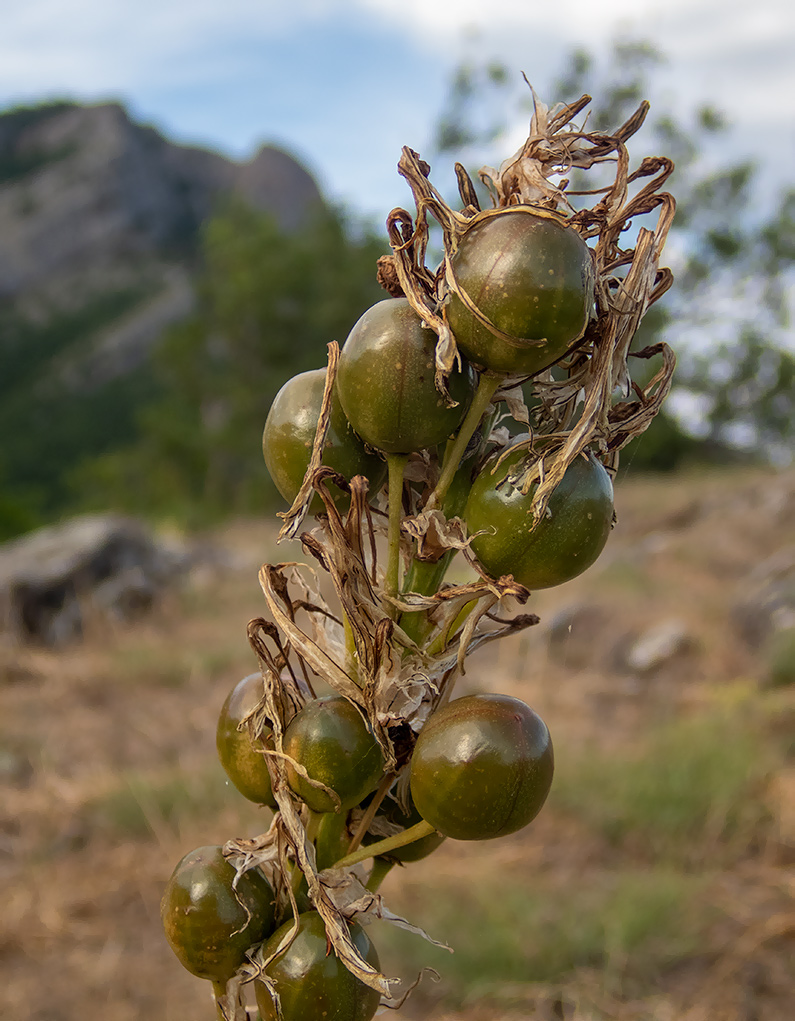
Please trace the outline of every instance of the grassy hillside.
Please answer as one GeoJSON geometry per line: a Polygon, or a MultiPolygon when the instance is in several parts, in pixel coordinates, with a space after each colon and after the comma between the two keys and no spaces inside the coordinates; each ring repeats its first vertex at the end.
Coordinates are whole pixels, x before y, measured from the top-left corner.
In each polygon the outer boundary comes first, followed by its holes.
{"type": "MultiPolygon", "coordinates": [[[[791,544],[795,473],[721,471],[651,480],[631,475],[617,490],[618,524],[601,561],[580,579],[532,597],[542,625],[475,654],[459,691],[498,690],[524,698],[546,718],[556,747],[556,779],[545,810],[527,830],[496,842],[447,842],[432,857],[389,875],[381,890],[388,905],[455,949],[453,956],[380,922],[373,933],[387,973],[412,980],[426,965],[437,968],[439,983],[427,977],[395,1018],[455,1021],[789,1021],[795,989],[791,965],[795,922],[790,871],[795,830],[794,664],[766,644],[747,645],[736,609],[764,565],[780,562],[791,544]],[[652,670],[627,665],[627,651],[650,627],[678,621],[685,640],[652,670]],[[554,625],[569,613],[571,631],[554,625]]],[[[79,1021],[101,1009],[104,1021],[180,1021],[214,1016],[207,988],[182,970],[162,937],[157,907],[164,884],[176,860],[194,846],[263,831],[270,819],[229,788],[214,755],[216,714],[229,688],[255,666],[245,640],[245,623],[264,609],[255,573],[261,561],[290,559],[301,551],[274,546],[274,521],[233,523],[206,536],[229,552],[227,567],[202,571],[136,629],[97,630],[85,644],[58,652],[0,647],[0,827],[7,898],[0,921],[1,1015],[79,1021]]]]}

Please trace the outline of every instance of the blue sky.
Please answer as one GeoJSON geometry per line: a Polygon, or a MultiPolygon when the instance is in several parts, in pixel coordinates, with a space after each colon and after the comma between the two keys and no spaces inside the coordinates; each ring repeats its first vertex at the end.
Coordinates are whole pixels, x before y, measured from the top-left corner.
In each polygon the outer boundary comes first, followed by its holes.
{"type": "Polygon", "coordinates": [[[281,145],[299,157],[318,178],[326,194],[356,211],[382,219],[393,205],[407,203],[407,192],[394,169],[402,144],[426,150],[452,68],[472,47],[472,31],[477,31],[481,51],[526,74],[546,99],[545,90],[574,46],[597,51],[619,32],[655,42],[669,60],[657,83],[667,100],[691,106],[710,101],[727,112],[735,124],[734,143],[739,154],[769,154],[778,180],[790,179],[795,156],[795,13],[789,0],[760,0],[752,4],[730,0],[562,0],[542,7],[527,0],[296,0],[287,3],[256,0],[31,0],[4,6],[0,46],[0,106],[60,95],[89,100],[122,99],[135,115],[181,141],[210,146],[242,159],[265,140],[281,145]]]}

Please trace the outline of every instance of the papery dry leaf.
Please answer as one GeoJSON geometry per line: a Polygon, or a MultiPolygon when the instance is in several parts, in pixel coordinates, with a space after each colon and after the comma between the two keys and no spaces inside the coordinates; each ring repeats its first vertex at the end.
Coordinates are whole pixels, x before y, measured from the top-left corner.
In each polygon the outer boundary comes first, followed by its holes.
{"type": "Polygon", "coordinates": [[[238,973],[228,980],[223,994],[215,996],[221,1021],[249,1021],[247,1012],[243,998],[242,987],[244,980],[238,973]]]}
{"type": "MultiPolygon", "coordinates": [[[[617,388],[634,397],[627,365],[629,344],[645,311],[671,285],[670,271],[659,268],[659,258],[674,214],[674,198],[660,190],[673,169],[671,161],[661,157],[645,160],[631,173],[625,141],[641,127],[649,108],[646,102],[612,135],[570,127],[573,118],[587,106],[590,97],[549,109],[534,95],[534,112],[527,141],[497,170],[487,168],[481,173],[496,207],[477,216],[499,215],[501,209],[533,206],[536,212],[561,215],[586,238],[596,238],[594,254],[596,268],[597,317],[586,330],[576,350],[558,364],[568,370],[569,380],[554,380],[547,374],[534,386],[542,404],[535,414],[537,435],[555,434],[556,447],[546,451],[532,505],[535,520],[542,518],[551,495],[571,462],[587,447],[598,447],[614,466],[618,449],[647,427],[670,385],[674,357],[667,352],[656,397],[622,415],[613,409],[613,395],[617,388]],[[609,161],[615,162],[615,180],[593,209],[574,212],[563,188],[552,183],[548,178],[609,161]],[[634,249],[623,250],[619,246],[633,217],[656,210],[660,213],[655,230],[640,229],[634,249]],[[630,185],[651,177],[633,196],[630,185]]],[[[456,360],[456,345],[442,312],[448,296],[453,289],[476,317],[497,336],[502,335],[455,282],[450,261],[473,219],[451,210],[428,180],[426,168],[415,152],[405,148],[398,169],[412,188],[417,210],[415,221],[405,210],[394,210],[388,222],[399,277],[407,299],[438,336],[436,360],[438,389],[446,394],[446,380],[456,360]],[[424,266],[429,214],[442,226],[446,256],[435,275],[424,266]]],[[[522,422],[521,406],[515,406],[522,422]]]]}
{"type": "Polygon", "coordinates": [[[530,428],[530,420],[521,385],[517,383],[501,387],[496,392],[493,399],[495,404],[499,401],[504,402],[507,406],[511,417],[517,422],[530,428]]]}
{"type": "Polygon", "coordinates": [[[331,342],[328,346],[328,362],[325,383],[320,412],[308,468],[301,486],[290,509],[286,512],[279,512],[284,521],[277,541],[295,537],[306,515],[314,494],[312,482],[312,475],[321,465],[323,449],[329,425],[332,400],[332,392],[337,372],[340,350],[337,342],[331,342]]]}
{"type": "MultiPolygon", "coordinates": [[[[255,739],[267,725],[273,733],[273,748],[264,748],[278,810],[269,831],[256,839],[228,841],[223,852],[239,873],[258,866],[272,879],[280,912],[298,913],[292,881],[298,868],[306,881],[309,899],[323,918],[331,949],[354,975],[387,998],[393,982],[362,959],[350,938],[346,918],[382,918],[429,938],[422,930],[394,914],[362,883],[362,867],[317,873],[315,849],[306,832],[305,813],[287,782],[283,737],[288,722],[314,694],[312,677],[316,675],[363,710],[385,754],[384,789],[395,775],[398,802],[408,809],[408,763],[416,737],[430,714],[449,697],[473,650],[538,623],[537,615],[520,611],[531,594],[510,575],[491,579],[472,557],[464,523],[423,505],[440,478],[437,452],[413,453],[407,464],[400,549],[431,563],[460,550],[478,577],[473,582],[447,585],[429,595],[405,592],[386,597],[377,556],[377,533],[384,533],[385,495],[370,494],[364,477],[345,480],[321,463],[340,349],[331,343],[322,409],[303,486],[285,518],[279,539],[297,537],[315,492],[325,505],[317,527],[300,535],[302,546],[329,578],[340,608],[330,609],[314,576],[290,563],[263,566],[258,577],[272,619],[258,618],[248,624],[249,642],[259,658],[264,696],[244,722],[255,739]],[[349,510],[343,515],[328,491],[332,480],[350,493],[349,510]]],[[[446,403],[453,404],[446,381],[462,362],[444,310],[454,292],[494,334],[516,342],[493,325],[456,281],[451,260],[472,221],[498,215],[506,208],[526,207],[567,224],[590,242],[595,268],[595,317],[585,320],[582,336],[554,366],[531,378],[507,375],[492,399],[528,430],[525,440],[513,440],[494,411],[470,455],[473,468],[496,450],[528,450],[528,457],[513,468],[506,482],[533,492],[532,511],[538,521],[567,467],[586,450],[596,450],[607,467],[615,467],[620,449],[648,426],[669,390],[675,359],[664,343],[633,353],[629,348],[644,313],[669,288],[672,275],[658,264],[674,212],[673,198],[661,190],[673,166],[664,158],[645,159],[631,172],[626,142],[644,122],[648,103],[612,133],[591,132],[573,122],[591,101],[587,95],[571,104],[548,107],[533,93],[534,109],[527,140],[500,168],[480,171],[495,208],[483,211],[466,170],[455,167],[464,210],[453,211],[430,182],[430,167],[412,149],[404,147],[398,168],[412,189],[416,214],[395,208],[386,222],[393,254],[381,260],[379,272],[392,293],[404,293],[424,324],[436,332],[435,383],[446,403]],[[611,162],[615,177],[608,187],[588,194],[569,191],[567,172],[611,162]],[[661,357],[660,371],[642,387],[632,381],[628,359],[661,357]],[[445,257],[434,271],[426,266],[431,217],[441,226],[445,257]],[[631,218],[657,212],[656,227],[640,229],[631,248],[631,218]],[[591,208],[574,210],[574,194],[599,196],[591,208]],[[534,394],[529,412],[522,388],[528,381],[534,394]]],[[[241,969],[222,999],[228,1021],[245,1021],[239,1006],[239,984],[258,975],[265,963],[259,950],[241,969]]]]}
{"type": "Polygon", "coordinates": [[[360,690],[351,678],[324,649],[308,637],[280,606],[274,591],[274,577],[278,572],[278,567],[264,565],[260,572],[259,580],[270,611],[279,629],[288,637],[291,645],[318,675],[322,677],[340,693],[360,705],[361,698],[360,690]]]}
{"type": "Polygon", "coordinates": [[[436,562],[449,551],[466,549],[470,542],[464,522],[457,517],[447,520],[440,510],[422,511],[416,516],[403,519],[401,530],[416,541],[416,558],[421,561],[436,562]]]}
{"type": "Polygon", "coordinates": [[[389,910],[386,906],[381,895],[368,890],[357,876],[349,870],[327,869],[319,874],[320,881],[335,905],[343,915],[366,926],[375,920],[383,920],[421,937],[435,946],[453,952],[449,946],[430,937],[424,930],[389,910]]]}
{"type": "Polygon", "coordinates": [[[384,730],[405,724],[418,733],[431,711],[439,691],[438,687],[427,673],[414,669],[408,676],[393,677],[379,685],[373,701],[374,714],[379,727],[384,730]]]}

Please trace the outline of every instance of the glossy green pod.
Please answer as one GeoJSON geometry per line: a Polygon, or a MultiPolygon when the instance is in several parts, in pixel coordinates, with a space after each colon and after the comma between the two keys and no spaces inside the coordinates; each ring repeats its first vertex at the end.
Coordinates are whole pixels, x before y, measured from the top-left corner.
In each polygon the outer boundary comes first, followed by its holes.
{"type": "Polygon", "coordinates": [[[338,391],[344,411],[356,431],[371,446],[390,454],[406,454],[434,446],[444,441],[457,430],[471,402],[475,384],[474,374],[465,360],[462,372],[454,371],[449,380],[450,393],[458,405],[452,408],[446,406],[435,385],[435,351],[437,336],[432,330],[423,328],[420,320],[405,298],[392,298],[383,301],[370,308],[353,327],[342,349],[337,380],[338,391]]]}
{"type": "Polygon", "coordinates": [[[610,476],[600,462],[590,455],[576,457],[550,497],[547,513],[534,528],[531,506],[535,488],[531,488],[527,495],[508,485],[499,485],[524,454],[520,451],[507,457],[492,476],[488,464],[474,481],[463,514],[469,532],[472,536],[471,549],[485,570],[494,577],[510,574],[529,589],[546,588],[561,584],[581,574],[597,560],[607,542],[613,519],[613,489],[610,476]]]}
{"type": "MultiPolygon", "coordinates": [[[[267,417],[262,438],[263,454],[267,468],[279,492],[289,504],[293,502],[302,484],[310,459],[321,408],[327,370],[317,369],[296,375],[285,383],[274,400],[267,417]]],[[[331,414],[323,452],[322,463],[332,468],[348,480],[357,475],[364,475],[370,481],[370,492],[375,493],[383,483],[387,472],[384,461],[376,455],[368,453],[362,440],[356,435],[346,417],[335,389],[332,394],[331,414]]],[[[321,499],[316,494],[310,507],[310,513],[320,513],[324,508],[321,499]]],[[[331,483],[330,492],[341,500],[342,492],[331,483]]]]}
{"type": "Polygon", "coordinates": [[[496,336],[453,292],[444,312],[460,349],[474,364],[497,372],[532,375],[557,362],[582,336],[594,312],[594,269],[590,250],[578,232],[554,213],[523,207],[514,207],[474,218],[451,258],[451,267],[457,284],[492,324],[512,339],[496,336]]]}
{"type": "Polygon", "coordinates": [[[442,834],[459,840],[481,840],[503,836],[520,830],[534,819],[545,802],[551,785],[554,766],[552,743],[546,726],[539,716],[521,700],[505,695],[482,694],[455,699],[432,715],[420,732],[411,761],[411,794],[419,814],[442,834]]]}
{"type": "Polygon", "coordinates": [[[256,673],[241,680],[228,695],[220,712],[216,732],[216,746],[219,759],[230,780],[241,794],[253,802],[266,805],[275,809],[277,805],[273,795],[266,757],[253,746],[247,728],[239,729],[239,725],[263,697],[262,674],[256,673]]]}
{"type": "Polygon", "coordinates": [[[247,950],[270,934],[274,920],[274,893],[269,883],[257,868],[244,873],[233,890],[235,870],[223,857],[220,846],[212,845],[194,849],[179,862],[168,882],[161,903],[161,917],[166,937],[172,949],[185,968],[198,977],[216,982],[226,982],[244,962],[247,950]]]}
{"type": "MultiPolygon", "coordinates": [[[[308,702],[290,722],[284,734],[283,745],[284,752],[303,766],[311,777],[334,790],[340,799],[343,811],[356,805],[377,786],[381,778],[384,763],[381,748],[359,709],[342,696],[330,695],[308,702]]],[[[287,767],[288,781],[291,788],[314,812],[323,813],[336,811],[335,801],[326,792],[308,783],[288,762],[287,767]]]]}
{"type": "MultiPolygon", "coordinates": [[[[278,954],[265,970],[268,979],[273,982],[279,997],[283,1021],[370,1021],[379,1006],[380,995],[347,970],[329,947],[322,918],[316,911],[299,915],[297,935],[287,949],[278,954]]],[[[380,971],[379,959],[375,948],[360,925],[354,923],[351,927],[352,940],[363,959],[380,971]]],[[[258,980],[254,982],[256,1001],[263,1021],[277,1021],[278,1016],[274,1000],[265,984],[258,980]]],[[[290,919],[274,933],[262,949],[265,959],[275,951],[284,936],[294,928],[294,920],[290,919]]]]}

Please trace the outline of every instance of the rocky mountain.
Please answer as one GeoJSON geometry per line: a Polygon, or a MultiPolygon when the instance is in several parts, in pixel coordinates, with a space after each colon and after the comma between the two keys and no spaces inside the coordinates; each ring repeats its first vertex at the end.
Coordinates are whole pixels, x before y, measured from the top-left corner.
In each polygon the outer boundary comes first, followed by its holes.
{"type": "MultiPolygon", "coordinates": [[[[184,313],[191,301],[185,265],[194,248],[199,228],[222,200],[235,195],[258,209],[270,212],[287,229],[295,228],[321,200],[317,186],[307,171],[286,153],[264,145],[250,161],[237,163],[211,151],[174,144],[150,127],[135,123],[119,103],[88,105],[54,103],[36,107],[15,109],[0,115],[0,303],[37,323],[57,314],[71,313],[103,294],[133,288],[147,293],[140,303],[140,324],[128,309],[119,332],[102,338],[111,353],[118,348],[120,371],[128,367],[137,345],[142,351],[167,321],[184,313]]],[[[105,360],[105,373],[112,370],[112,358],[105,360]]]]}
{"type": "Polygon", "coordinates": [[[59,480],[77,454],[94,455],[131,437],[136,410],[147,396],[149,355],[167,326],[189,314],[193,304],[200,226],[226,201],[237,199],[272,215],[284,230],[296,229],[324,204],[317,186],[308,172],[288,154],[266,144],[247,162],[235,162],[215,152],[173,143],[153,128],[134,122],[120,103],[82,104],[58,102],[0,112],[0,437],[0,536],[3,532],[4,505],[13,520],[5,524],[12,534],[29,521],[14,518],[19,503],[45,514],[57,508],[59,480]],[[3,497],[12,492],[12,513],[3,497]]]}

